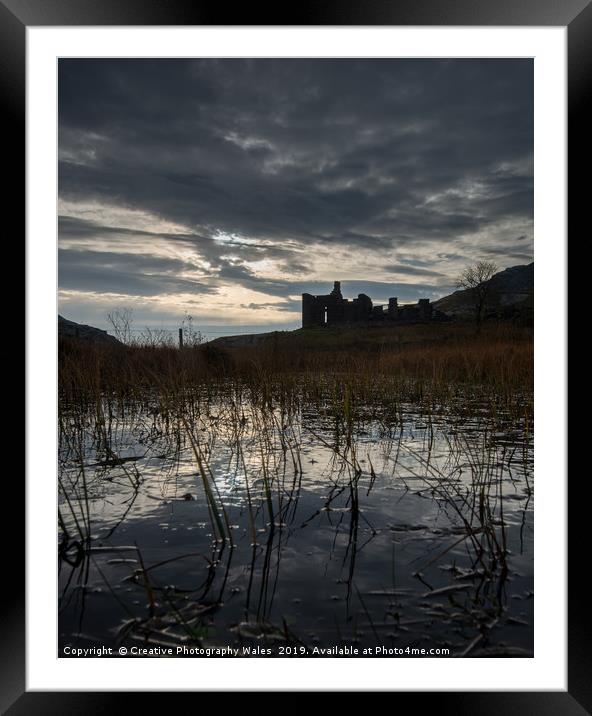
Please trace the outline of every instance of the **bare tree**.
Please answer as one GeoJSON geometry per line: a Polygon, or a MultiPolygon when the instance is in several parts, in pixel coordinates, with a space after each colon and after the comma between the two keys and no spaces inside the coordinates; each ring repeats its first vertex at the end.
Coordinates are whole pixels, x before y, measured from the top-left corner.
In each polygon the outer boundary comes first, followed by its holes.
{"type": "Polygon", "coordinates": [[[132,331],[133,321],[133,308],[125,307],[115,309],[107,315],[107,319],[112,326],[115,337],[120,341],[126,345],[131,345],[133,341],[132,331]]]}
{"type": "Polygon", "coordinates": [[[486,261],[480,261],[475,264],[468,267],[464,270],[457,280],[456,284],[457,288],[470,291],[472,296],[475,313],[475,321],[479,328],[482,323],[490,294],[490,279],[498,272],[498,268],[495,263],[486,261]]]}
{"type": "Polygon", "coordinates": [[[188,312],[184,317],[181,323],[181,327],[183,331],[183,343],[185,346],[194,347],[202,344],[205,340],[205,338],[201,332],[194,327],[193,318],[188,312]]]}

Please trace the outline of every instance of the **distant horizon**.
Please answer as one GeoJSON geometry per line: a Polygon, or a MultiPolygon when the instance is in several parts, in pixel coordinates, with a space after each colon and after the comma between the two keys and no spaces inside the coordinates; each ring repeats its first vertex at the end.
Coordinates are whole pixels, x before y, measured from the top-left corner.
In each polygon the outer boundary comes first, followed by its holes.
{"type": "MultiPolygon", "coordinates": [[[[279,324],[211,324],[203,323],[199,325],[193,321],[193,330],[198,331],[209,340],[217,338],[215,337],[242,334],[253,334],[267,332],[296,330],[301,327],[301,318],[300,313],[297,318],[292,321],[279,324]]],[[[136,316],[132,313],[133,319],[132,333],[139,335],[147,329],[154,330],[163,330],[169,332],[175,339],[185,317],[181,315],[176,323],[145,323],[140,325],[136,320],[136,316]]],[[[62,317],[78,323],[95,327],[113,334],[113,328],[105,315],[103,319],[94,322],[85,320],[77,320],[61,313],[62,317]]],[[[341,289],[345,298],[353,298],[356,294],[350,294],[347,289],[347,285],[358,282],[342,282],[341,289]]],[[[448,294],[429,299],[434,302],[460,289],[454,285],[448,294]]],[[[370,295],[376,305],[387,305],[387,299],[376,300],[370,295]]],[[[326,293],[332,288],[332,284],[326,285],[320,293],[326,293]]],[[[524,264],[519,264],[506,268],[512,268],[533,264],[534,260],[524,264]]],[[[415,301],[400,300],[400,304],[415,303],[415,301]]],[[[396,289],[395,284],[392,289],[396,289]]]]}
{"type": "Polygon", "coordinates": [[[196,330],[289,330],[300,323],[300,293],[323,293],[339,279],[347,296],[367,293],[379,305],[395,295],[404,303],[439,298],[454,291],[454,280],[466,265],[482,259],[496,262],[500,270],[533,261],[533,63],[531,59],[256,59],[69,59],[59,59],[59,223],[59,312],[71,320],[107,329],[106,313],[124,306],[133,309],[136,327],[176,329],[185,313],[193,315],[196,330]]]}
{"type": "MultiPolygon", "coordinates": [[[[415,303],[420,298],[428,298],[433,302],[457,289],[451,285],[449,291],[437,296],[427,296],[422,295],[417,298],[405,298],[404,295],[408,295],[404,286],[392,284],[390,296],[377,296],[372,294],[372,282],[350,281],[341,281],[341,289],[344,297],[354,298],[360,293],[367,293],[377,305],[382,304],[386,306],[391,295],[395,295],[398,288],[403,288],[402,296],[400,291],[398,296],[400,304],[415,303]]],[[[216,333],[237,328],[244,328],[251,332],[263,332],[267,327],[270,331],[279,330],[291,330],[300,327],[301,313],[299,308],[295,319],[281,323],[212,323],[201,323],[201,328],[193,319],[195,330],[201,330],[216,333]]],[[[138,320],[142,317],[142,313],[136,313],[132,307],[134,324],[134,331],[141,333],[145,328],[177,331],[186,316],[180,315],[177,321],[165,324],[162,320],[152,323],[140,320],[138,325],[138,320]]],[[[72,318],[61,313],[63,317],[76,322],[90,325],[109,331],[110,325],[106,315],[96,317],[95,322],[72,318]]],[[[308,292],[323,294],[329,292],[333,286],[334,281],[330,281],[306,286],[308,292]]],[[[119,308],[129,308],[129,306],[119,304],[113,306],[112,310],[119,308]]],[[[378,284],[384,292],[384,284],[378,284]]]]}

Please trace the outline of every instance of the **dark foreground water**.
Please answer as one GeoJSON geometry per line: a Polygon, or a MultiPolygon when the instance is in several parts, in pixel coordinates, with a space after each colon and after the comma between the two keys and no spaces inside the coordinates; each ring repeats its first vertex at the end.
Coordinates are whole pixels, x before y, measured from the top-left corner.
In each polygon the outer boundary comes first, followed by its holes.
{"type": "Polygon", "coordinates": [[[395,647],[401,656],[533,656],[533,513],[532,438],[519,423],[485,419],[426,419],[411,406],[405,406],[396,421],[350,420],[313,411],[289,416],[245,405],[229,410],[210,404],[182,422],[146,409],[127,415],[62,421],[60,448],[59,638],[60,656],[126,650],[128,654],[188,656],[325,656],[393,655],[395,647]]]}

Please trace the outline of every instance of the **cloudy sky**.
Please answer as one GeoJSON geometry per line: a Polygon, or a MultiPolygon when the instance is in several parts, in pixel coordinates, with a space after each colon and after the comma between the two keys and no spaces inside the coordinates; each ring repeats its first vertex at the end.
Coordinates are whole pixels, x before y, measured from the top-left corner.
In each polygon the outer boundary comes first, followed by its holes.
{"type": "Polygon", "coordinates": [[[378,303],[396,295],[401,302],[442,296],[453,290],[454,278],[465,265],[479,259],[494,260],[501,268],[530,262],[533,257],[533,68],[531,60],[269,59],[241,60],[109,60],[63,59],[59,61],[59,269],[60,313],[70,319],[106,327],[106,313],[116,307],[132,307],[137,326],[176,327],[186,312],[192,315],[197,326],[220,332],[299,326],[301,292],[326,293],[338,279],[347,298],[364,291],[378,303]]]}

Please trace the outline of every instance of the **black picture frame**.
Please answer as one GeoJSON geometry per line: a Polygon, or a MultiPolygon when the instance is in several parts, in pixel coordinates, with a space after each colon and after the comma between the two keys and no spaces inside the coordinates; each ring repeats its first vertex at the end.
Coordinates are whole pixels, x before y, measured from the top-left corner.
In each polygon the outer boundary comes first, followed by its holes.
{"type": "MultiPolygon", "coordinates": [[[[10,212],[16,226],[24,224],[25,197],[19,177],[24,179],[26,27],[32,26],[152,25],[365,25],[566,26],[568,31],[568,152],[570,188],[568,202],[570,228],[583,227],[589,182],[581,180],[589,171],[586,151],[588,129],[592,124],[586,102],[592,74],[592,6],[589,0],[448,0],[367,0],[363,3],[352,0],[303,0],[282,12],[276,7],[244,5],[229,12],[227,7],[189,0],[0,0],[0,93],[5,142],[3,157],[6,178],[4,210],[10,212]]],[[[396,707],[401,709],[403,697],[414,708],[438,708],[461,714],[561,714],[567,716],[592,712],[592,671],[588,635],[587,570],[583,567],[576,546],[587,543],[584,527],[590,492],[588,477],[583,474],[569,501],[568,539],[571,547],[568,559],[568,692],[398,692],[396,707]]],[[[24,534],[16,530],[4,551],[6,577],[11,586],[3,590],[7,601],[2,612],[1,671],[0,707],[4,713],[18,715],[123,712],[137,707],[138,693],[32,692],[25,691],[25,631],[24,534]]],[[[11,479],[6,481],[13,492],[9,505],[15,506],[24,502],[23,484],[11,479]]],[[[150,693],[150,699],[162,697],[150,693]]]]}

